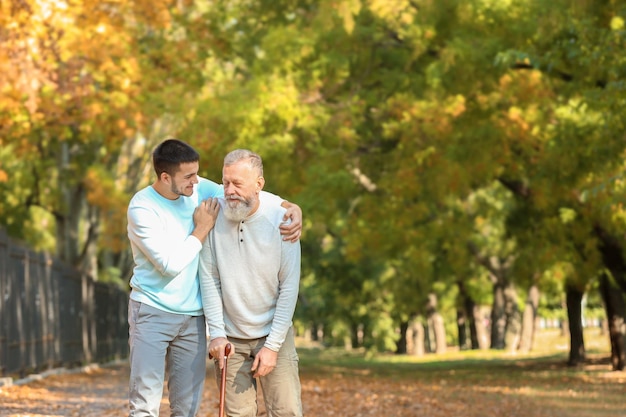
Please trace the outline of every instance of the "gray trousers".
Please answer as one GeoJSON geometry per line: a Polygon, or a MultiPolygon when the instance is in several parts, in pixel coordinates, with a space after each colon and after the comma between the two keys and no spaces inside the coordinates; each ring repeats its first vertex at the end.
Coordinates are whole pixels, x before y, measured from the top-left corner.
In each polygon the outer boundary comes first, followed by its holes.
{"type": "MultiPolygon", "coordinates": [[[[268,417],[302,417],[301,389],[298,366],[299,360],[295,346],[293,329],[291,328],[278,354],[276,367],[267,375],[259,378],[261,385],[265,404],[268,417]]],[[[263,346],[266,338],[247,340],[228,337],[229,342],[233,345],[235,353],[227,362],[225,413],[228,417],[255,417],[257,413],[257,384],[251,369],[255,356],[263,346]]],[[[219,388],[221,380],[221,374],[218,363],[216,361],[215,370],[217,383],[219,388]]]]}
{"type": "Polygon", "coordinates": [[[158,417],[163,391],[165,375],[167,369],[170,408],[172,417],[193,417],[197,414],[201,400],[206,372],[206,329],[204,316],[192,316],[168,313],[142,303],[130,300],[128,313],[129,329],[130,363],[129,397],[130,417],[158,417]]]}

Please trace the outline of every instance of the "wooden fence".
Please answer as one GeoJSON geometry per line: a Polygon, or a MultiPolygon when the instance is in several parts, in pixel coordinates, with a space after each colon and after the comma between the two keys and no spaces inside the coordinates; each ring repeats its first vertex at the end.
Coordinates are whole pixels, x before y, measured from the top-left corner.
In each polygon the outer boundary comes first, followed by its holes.
{"type": "Polygon", "coordinates": [[[127,292],[120,288],[100,283],[44,253],[38,253],[14,242],[0,228],[0,376],[24,376],[31,373],[58,367],[70,367],[96,362],[103,362],[128,357],[127,292]]]}

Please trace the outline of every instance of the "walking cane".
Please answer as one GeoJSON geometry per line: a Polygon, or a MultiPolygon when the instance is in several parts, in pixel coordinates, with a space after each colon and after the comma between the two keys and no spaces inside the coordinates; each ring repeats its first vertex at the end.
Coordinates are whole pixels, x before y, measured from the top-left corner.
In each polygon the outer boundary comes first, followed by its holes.
{"type": "Polygon", "coordinates": [[[228,356],[231,351],[231,345],[229,342],[225,347],[223,361],[223,366],[221,370],[220,396],[219,403],[219,417],[224,417],[225,392],[226,386],[226,376],[228,356]]]}

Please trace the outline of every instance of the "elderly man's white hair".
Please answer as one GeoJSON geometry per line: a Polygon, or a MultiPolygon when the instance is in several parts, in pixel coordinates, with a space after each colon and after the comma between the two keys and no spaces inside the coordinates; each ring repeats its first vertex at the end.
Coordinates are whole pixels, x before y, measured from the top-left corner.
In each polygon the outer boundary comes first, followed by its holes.
{"type": "Polygon", "coordinates": [[[263,176],[263,165],[261,156],[249,150],[245,149],[237,149],[230,152],[225,156],[224,161],[224,166],[229,166],[239,162],[243,160],[247,160],[250,164],[252,168],[256,169],[261,177],[263,176]]]}

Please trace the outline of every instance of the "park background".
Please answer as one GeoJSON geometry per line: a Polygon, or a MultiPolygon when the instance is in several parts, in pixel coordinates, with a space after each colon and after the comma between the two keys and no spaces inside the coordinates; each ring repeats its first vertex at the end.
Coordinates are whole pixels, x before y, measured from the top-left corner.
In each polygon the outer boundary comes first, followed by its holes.
{"type": "MultiPolygon", "coordinates": [[[[126,234],[126,207],[133,193],[152,182],[149,153],[166,136],[190,142],[201,154],[201,175],[220,181],[223,155],[234,147],[247,147],[263,155],[267,189],[301,205],[304,213],[303,260],[300,297],[294,321],[300,337],[325,345],[374,353],[441,354],[450,349],[531,352],[542,327],[557,327],[567,335],[569,366],[586,362],[585,327],[598,326],[610,345],[610,368],[621,371],[625,367],[626,215],[625,202],[626,6],[620,1],[389,0],[75,1],[10,1],[0,4],[0,225],[12,239],[59,260],[93,281],[127,291],[132,265],[126,234]]],[[[14,313],[3,309],[3,321],[14,313]]]]}

